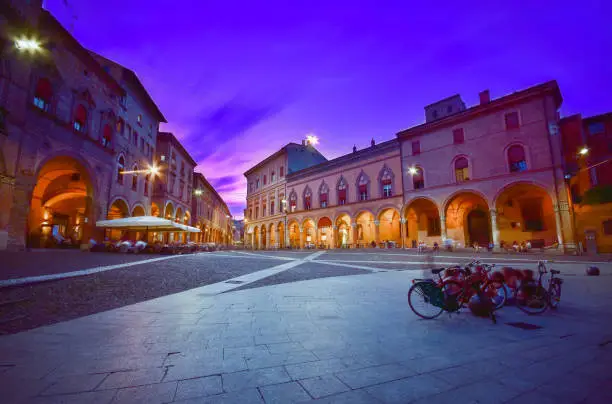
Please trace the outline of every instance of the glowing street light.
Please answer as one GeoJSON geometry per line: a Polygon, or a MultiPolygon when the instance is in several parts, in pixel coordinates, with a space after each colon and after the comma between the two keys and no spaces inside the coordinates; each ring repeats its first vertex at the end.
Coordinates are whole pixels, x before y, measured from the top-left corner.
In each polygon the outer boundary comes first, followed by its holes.
{"type": "Polygon", "coordinates": [[[318,137],[312,134],[308,134],[306,138],[308,144],[313,146],[319,143],[318,137]]]}
{"type": "Polygon", "coordinates": [[[196,189],[194,192],[195,195],[198,196],[202,195],[202,193],[203,193],[201,189],[196,189]]]}
{"type": "Polygon", "coordinates": [[[34,38],[29,38],[25,37],[15,38],[15,47],[20,51],[34,53],[38,52],[42,50],[41,43],[34,38]]]}
{"type": "Polygon", "coordinates": [[[418,169],[415,167],[410,167],[409,170],[408,170],[411,175],[415,175],[418,174],[418,169]]]}
{"type": "Polygon", "coordinates": [[[151,175],[157,176],[160,172],[160,168],[157,166],[153,165],[148,167],[148,173],[153,174],[151,175]]]}
{"type": "Polygon", "coordinates": [[[585,155],[589,153],[589,151],[588,146],[587,148],[586,146],[581,149],[580,148],[579,154],[584,156],[585,155]]]}

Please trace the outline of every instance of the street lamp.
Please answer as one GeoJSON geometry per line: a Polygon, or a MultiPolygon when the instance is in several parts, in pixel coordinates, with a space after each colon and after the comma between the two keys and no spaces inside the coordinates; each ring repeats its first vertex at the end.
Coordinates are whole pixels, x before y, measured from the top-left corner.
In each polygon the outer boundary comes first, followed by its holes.
{"type": "Polygon", "coordinates": [[[20,51],[24,52],[35,53],[41,51],[42,47],[40,41],[34,38],[28,38],[24,36],[15,39],[15,47],[20,51]]]}
{"type": "Polygon", "coordinates": [[[149,174],[153,174],[151,175],[156,176],[160,173],[160,168],[158,166],[152,165],[153,166],[149,166],[148,169],[149,174]]]}
{"type": "Polygon", "coordinates": [[[583,156],[588,154],[589,152],[589,148],[585,146],[580,149],[579,154],[583,156]]]}
{"type": "Polygon", "coordinates": [[[200,189],[196,189],[194,192],[195,195],[198,196],[202,195],[202,190],[200,189]]]}
{"type": "Polygon", "coordinates": [[[416,175],[418,173],[418,169],[415,167],[410,167],[408,170],[411,175],[416,175]]]}

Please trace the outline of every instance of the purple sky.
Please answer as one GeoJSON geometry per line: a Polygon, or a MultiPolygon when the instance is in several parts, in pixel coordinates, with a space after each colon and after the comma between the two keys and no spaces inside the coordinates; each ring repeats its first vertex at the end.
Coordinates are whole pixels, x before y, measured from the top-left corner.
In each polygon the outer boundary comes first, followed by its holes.
{"type": "Polygon", "coordinates": [[[162,128],[174,132],[199,163],[197,170],[203,172],[228,203],[234,215],[242,217],[246,192],[243,172],[290,141],[299,142],[307,132],[315,133],[321,140],[319,149],[328,159],[350,152],[354,143],[365,148],[373,136],[378,141],[391,139],[397,131],[424,122],[423,106],[459,92],[468,106],[477,103],[478,91],[489,88],[493,98],[551,79],[558,80],[564,99],[562,115],[581,113],[589,115],[612,111],[612,23],[612,6],[601,0],[563,1],[472,1],[470,8],[461,7],[465,2],[438,0],[433,2],[348,0],[295,2],[274,0],[248,1],[181,0],[177,1],[123,0],[67,0],[45,0],[45,5],[85,46],[134,70],[170,122],[162,128]],[[436,6],[413,6],[431,3],[436,6]]]}

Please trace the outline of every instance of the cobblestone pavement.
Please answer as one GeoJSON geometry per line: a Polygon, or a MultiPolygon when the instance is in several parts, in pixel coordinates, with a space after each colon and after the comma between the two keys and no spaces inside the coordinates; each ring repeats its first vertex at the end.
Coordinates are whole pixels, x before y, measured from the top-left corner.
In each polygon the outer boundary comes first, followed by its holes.
{"type": "MultiPolygon", "coordinates": [[[[240,290],[228,290],[252,282],[260,282],[262,274],[278,275],[303,268],[325,267],[326,254],[268,263],[267,268],[233,278],[237,284],[217,283],[26,332],[0,337],[0,397],[6,403],[166,403],[170,402],[283,403],[312,401],[324,403],[537,403],[603,403],[612,401],[612,324],[609,320],[612,302],[612,277],[567,276],[561,308],[538,316],[529,316],[510,306],[499,312],[498,324],[463,313],[428,321],[418,319],[406,305],[406,294],[411,279],[424,275],[420,270],[373,272],[356,276],[332,277],[240,290]],[[509,322],[525,322],[542,328],[528,330],[509,326],[509,322]]],[[[233,259],[247,266],[246,260],[233,259]]],[[[183,258],[171,261],[179,265],[183,258]]]]}
{"type": "MultiPolygon", "coordinates": [[[[162,261],[149,262],[150,256],[143,256],[120,254],[90,254],[67,251],[33,253],[26,255],[25,266],[31,267],[36,258],[38,263],[57,268],[60,262],[66,262],[69,270],[80,269],[75,263],[88,267],[97,267],[124,262],[127,266],[85,276],[7,288],[0,288],[0,334],[13,333],[108,310],[201,286],[229,280],[235,284],[222,290],[244,289],[317,278],[364,274],[381,271],[419,270],[424,267],[425,256],[409,252],[383,251],[365,251],[256,251],[241,251],[210,253],[168,257],[162,261]],[[232,281],[236,277],[265,270],[291,261],[297,264],[271,273],[264,272],[251,279],[232,281]],[[313,257],[308,261],[302,261],[308,257],[313,257]]],[[[561,261],[553,265],[567,276],[582,274],[586,264],[561,261]]],[[[522,258],[514,259],[504,256],[486,259],[501,265],[506,264],[524,267],[534,267],[535,263],[522,258]]],[[[438,266],[468,261],[470,257],[447,255],[435,257],[433,265],[438,266]]],[[[602,264],[603,275],[611,275],[610,265],[602,264]]]]}

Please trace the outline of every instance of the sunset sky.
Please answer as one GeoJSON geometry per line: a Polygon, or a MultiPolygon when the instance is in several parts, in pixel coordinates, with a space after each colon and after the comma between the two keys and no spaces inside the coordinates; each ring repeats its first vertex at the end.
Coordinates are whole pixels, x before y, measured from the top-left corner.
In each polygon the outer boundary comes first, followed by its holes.
{"type": "Polygon", "coordinates": [[[211,181],[237,217],[242,217],[247,189],[243,172],[290,141],[298,142],[309,132],[320,137],[319,150],[330,159],[368,145],[371,138],[381,141],[391,139],[399,130],[424,122],[423,106],[459,92],[468,106],[477,103],[478,92],[488,88],[494,98],[551,79],[558,80],[564,99],[561,115],[580,113],[587,116],[612,111],[612,6],[606,1],[436,1],[431,2],[393,1],[235,1],[188,0],[174,1],[129,0],[67,0],[45,0],[45,6],[87,47],[134,70],[169,121],[162,129],[175,133],[199,164],[198,169],[211,181]]]}

